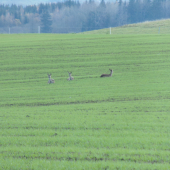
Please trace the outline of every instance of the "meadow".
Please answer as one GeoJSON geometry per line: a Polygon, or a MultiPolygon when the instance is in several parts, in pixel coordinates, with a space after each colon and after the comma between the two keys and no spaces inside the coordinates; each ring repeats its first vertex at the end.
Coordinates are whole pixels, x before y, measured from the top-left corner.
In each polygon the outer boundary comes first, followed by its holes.
{"type": "Polygon", "coordinates": [[[94,34],[69,34],[65,35],[51,34],[25,34],[5,35],[0,35],[0,140],[0,169],[11,170],[50,170],[57,169],[64,170],[79,169],[83,170],[91,169],[95,170],[126,169],[170,169],[170,85],[170,34],[136,35],[128,34],[124,35],[94,34]],[[100,78],[101,73],[109,73],[109,68],[113,70],[113,77],[100,78]],[[48,84],[48,73],[52,73],[52,78],[55,80],[55,84],[48,84]],[[67,81],[68,75],[68,71],[73,73],[74,81],[67,81]]]}
{"type": "MultiPolygon", "coordinates": [[[[136,34],[136,35],[143,34],[154,34],[152,35],[161,34],[170,34],[170,19],[160,19],[162,20],[147,21],[139,23],[131,24],[124,25],[119,27],[112,27],[111,30],[111,34],[117,35],[136,34]]],[[[83,34],[110,34],[110,28],[105,28],[107,29],[103,29],[91,31],[80,33],[83,34]]]]}

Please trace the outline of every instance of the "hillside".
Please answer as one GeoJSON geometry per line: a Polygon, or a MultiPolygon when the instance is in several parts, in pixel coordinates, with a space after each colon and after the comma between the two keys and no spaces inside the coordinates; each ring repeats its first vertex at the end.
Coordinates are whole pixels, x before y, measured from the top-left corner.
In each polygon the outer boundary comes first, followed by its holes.
{"type": "MultiPolygon", "coordinates": [[[[159,34],[170,34],[170,19],[162,19],[164,20],[148,21],[142,23],[130,24],[119,27],[112,27],[111,29],[111,33],[114,34],[159,34]]],[[[108,28],[104,29],[92,31],[84,32],[81,34],[110,34],[110,29],[108,28]]]]}

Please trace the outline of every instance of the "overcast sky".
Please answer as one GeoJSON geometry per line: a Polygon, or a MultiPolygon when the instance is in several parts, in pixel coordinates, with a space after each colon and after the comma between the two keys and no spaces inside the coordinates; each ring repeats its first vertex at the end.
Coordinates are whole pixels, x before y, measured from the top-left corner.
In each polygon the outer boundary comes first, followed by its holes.
{"type": "MultiPolygon", "coordinates": [[[[10,4],[23,5],[34,5],[35,4],[36,5],[40,3],[44,3],[51,2],[48,0],[0,0],[0,4],[8,4],[12,5],[10,4]]],[[[53,2],[57,2],[57,0],[51,0],[52,3],[53,2]]]]}
{"type": "MultiPolygon", "coordinates": [[[[67,0],[1,0],[0,0],[0,4],[8,4],[12,5],[10,4],[23,5],[36,5],[42,3],[57,2],[62,2],[63,1],[63,2],[67,0]]],[[[79,2],[83,2],[86,0],[79,0],[79,2]]],[[[100,1],[102,0],[94,0],[95,2],[100,1]]],[[[117,0],[110,0],[111,1],[113,2],[117,0]]],[[[105,0],[105,2],[109,1],[109,0],[105,0]]],[[[75,1],[77,0],[73,0],[75,1]]]]}

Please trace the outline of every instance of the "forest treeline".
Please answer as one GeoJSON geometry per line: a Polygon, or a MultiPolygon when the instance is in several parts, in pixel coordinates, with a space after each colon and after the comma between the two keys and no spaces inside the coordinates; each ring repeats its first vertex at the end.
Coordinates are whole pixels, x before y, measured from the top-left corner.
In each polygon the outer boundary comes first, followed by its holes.
{"type": "Polygon", "coordinates": [[[3,29],[11,27],[14,33],[37,33],[38,26],[41,26],[41,32],[62,33],[77,32],[86,31],[105,28],[110,27],[114,27],[134,23],[153,20],[160,19],[170,18],[170,0],[130,0],[128,1],[118,0],[115,2],[106,2],[103,0],[99,3],[92,0],[86,1],[83,3],[79,3],[78,1],[66,0],[68,1],[53,3],[48,3],[44,4],[23,6],[21,5],[8,5],[0,4],[0,32],[3,33],[3,29]]]}

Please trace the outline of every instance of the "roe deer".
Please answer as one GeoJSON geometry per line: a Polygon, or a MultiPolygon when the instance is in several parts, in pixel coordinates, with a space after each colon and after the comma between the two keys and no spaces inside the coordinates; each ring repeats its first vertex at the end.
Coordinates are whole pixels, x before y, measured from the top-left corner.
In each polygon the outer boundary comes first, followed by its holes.
{"type": "Polygon", "coordinates": [[[74,77],[71,76],[72,72],[69,73],[68,71],[69,75],[69,78],[67,79],[68,81],[73,80],[74,80],[74,77]]]}
{"type": "Polygon", "coordinates": [[[49,79],[48,82],[48,84],[53,83],[55,83],[54,79],[51,78],[51,74],[47,74],[49,79]]]}
{"type": "Polygon", "coordinates": [[[111,77],[113,73],[113,70],[112,69],[108,69],[110,70],[110,74],[103,74],[99,77],[111,77]]]}

